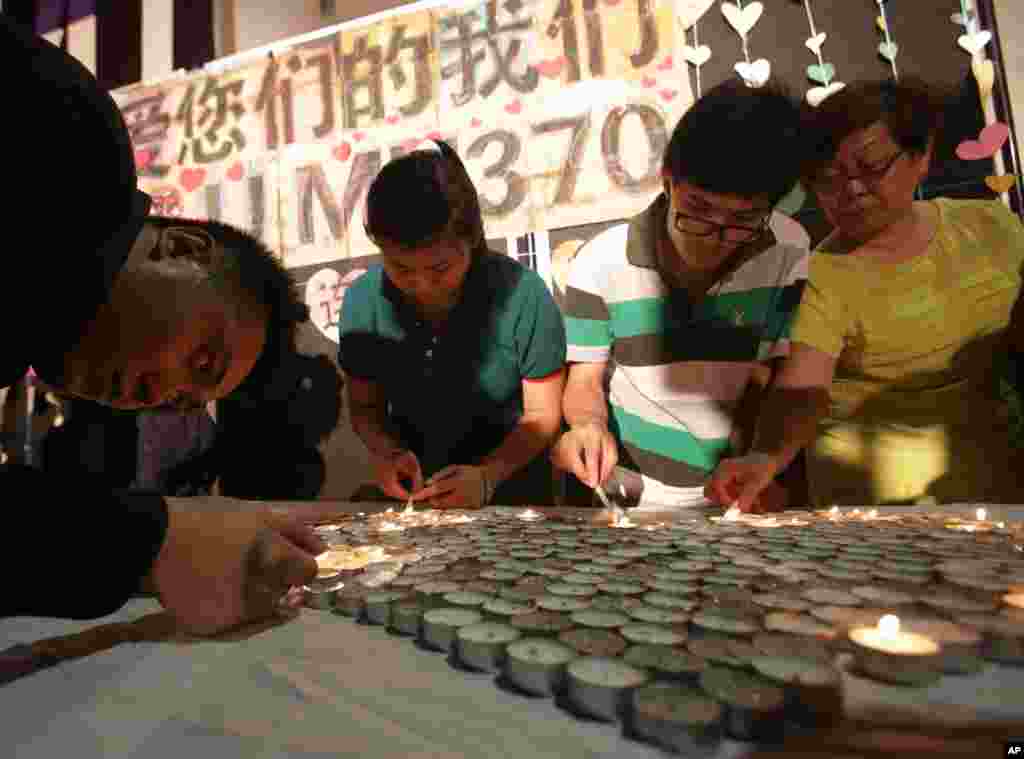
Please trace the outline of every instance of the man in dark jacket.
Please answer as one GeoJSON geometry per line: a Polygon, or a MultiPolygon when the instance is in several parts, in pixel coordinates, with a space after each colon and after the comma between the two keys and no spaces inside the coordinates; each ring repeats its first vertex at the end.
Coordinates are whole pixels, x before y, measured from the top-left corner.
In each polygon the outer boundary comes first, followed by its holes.
{"type": "MultiPolygon", "coordinates": [[[[32,367],[46,383],[68,394],[127,410],[162,405],[197,406],[236,391],[258,398],[306,314],[288,274],[258,240],[225,224],[149,218],[150,198],[137,189],[132,145],[120,111],[87,70],[71,57],[0,15],[0,65],[5,85],[0,147],[4,152],[2,227],[3,274],[0,298],[0,388],[16,382],[32,367]]],[[[289,587],[310,581],[316,570],[314,555],[325,548],[306,526],[271,519],[265,513],[198,508],[189,500],[111,491],[90,480],[60,481],[24,466],[0,468],[5,543],[0,554],[0,616],[29,615],[92,618],[113,612],[142,587],[154,590],[168,609],[190,630],[207,634],[272,613],[289,587]],[[69,569],[76,580],[73,593],[38,592],[66,580],[69,569]]]]}

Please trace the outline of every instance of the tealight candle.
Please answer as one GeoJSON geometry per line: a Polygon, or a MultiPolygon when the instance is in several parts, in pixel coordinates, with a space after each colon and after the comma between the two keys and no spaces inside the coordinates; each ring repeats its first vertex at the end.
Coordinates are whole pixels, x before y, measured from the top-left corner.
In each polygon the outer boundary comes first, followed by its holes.
{"type": "Polygon", "coordinates": [[[520,520],[527,521],[535,521],[543,518],[543,515],[529,508],[516,514],[520,520]]]}
{"type": "Polygon", "coordinates": [[[1016,609],[1024,610],[1024,592],[1020,593],[1013,593],[1003,596],[1003,602],[1009,607],[1016,609]]]}
{"type": "Polygon", "coordinates": [[[883,681],[905,684],[923,684],[938,678],[941,673],[938,667],[940,645],[926,636],[900,630],[899,618],[894,615],[885,615],[879,621],[877,627],[854,627],[847,632],[863,672],[883,681]]]}

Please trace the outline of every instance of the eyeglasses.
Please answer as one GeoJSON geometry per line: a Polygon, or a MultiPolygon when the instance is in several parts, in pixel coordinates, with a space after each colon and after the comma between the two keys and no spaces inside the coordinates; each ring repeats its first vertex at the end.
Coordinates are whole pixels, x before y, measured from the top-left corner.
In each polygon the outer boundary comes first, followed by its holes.
{"type": "Polygon", "coordinates": [[[721,225],[706,219],[686,215],[680,212],[675,212],[674,223],[676,230],[683,234],[695,237],[707,237],[715,235],[721,243],[742,243],[749,242],[764,235],[767,231],[770,212],[766,215],[757,226],[721,225]]]}
{"type": "Polygon", "coordinates": [[[881,165],[865,167],[859,175],[852,175],[844,168],[836,166],[831,166],[818,173],[811,178],[811,183],[819,188],[828,191],[834,191],[852,181],[857,181],[872,187],[877,186],[889,173],[897,161],[905,154],[901,149],[881,165]]]}

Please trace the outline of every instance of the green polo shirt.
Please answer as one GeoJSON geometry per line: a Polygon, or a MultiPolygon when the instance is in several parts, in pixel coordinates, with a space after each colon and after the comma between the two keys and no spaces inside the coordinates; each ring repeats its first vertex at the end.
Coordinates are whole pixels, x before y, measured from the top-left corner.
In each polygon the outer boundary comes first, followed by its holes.
{"type": "MultiPolygon", "coordinates": [[[[506,255],[492,253],[477,257],[468,271],[461,298],[441,331],[436,332],[392,284],[380,265],[372,267],[345,292],[340,323],[339,365],[349,375],[379,384],[388,400],[389,415],[405,443],[418,457],[426,477],[450,464],[473,464],[496,449],[518,422],[523,412],[522,380],[546,378],[565,367],[566,341],[563,317],[541,277],[506,255]]],[[[498,488],[493,503],[548,502],[550,498],[550,475],[543,490],[521,487],[525,480],[545,480],[546,456],[539,456],[531,465],[498,488]]]]}

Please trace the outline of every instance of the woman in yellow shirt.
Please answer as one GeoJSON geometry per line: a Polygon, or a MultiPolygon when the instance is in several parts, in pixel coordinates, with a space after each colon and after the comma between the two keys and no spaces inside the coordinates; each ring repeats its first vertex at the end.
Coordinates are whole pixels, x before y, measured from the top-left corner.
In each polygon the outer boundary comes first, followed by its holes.
{"type": "Polygon", "coordinates": [[[915,202],[915,189],[928,172],[943,105],[924,82],[904,79],[851,86],[827,99],[807,120],[816,155],[805,176],[834,230],[811,258],[809,282],[793,326],[792,347],[762,405],[753,455],[723,461],[707,486],[708,497],[748,509],[762,488],[806,446],[808,481],[814,505],[987,501],[1024,503],[1024,467],[1020,451],[1009,444],[1008,411],[999,398],[996,364],[1013,338],[1017,351],[1024,343],[1019,296],[1024,255],[1024,226],[998,201],[937,199],[915,202]]]}

